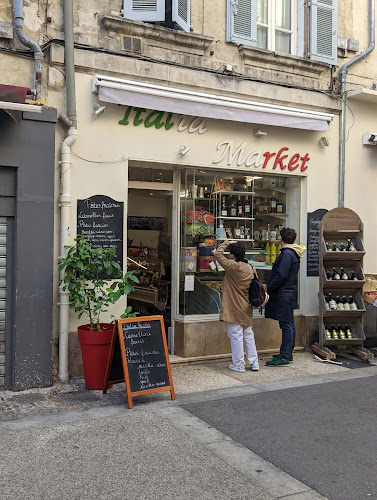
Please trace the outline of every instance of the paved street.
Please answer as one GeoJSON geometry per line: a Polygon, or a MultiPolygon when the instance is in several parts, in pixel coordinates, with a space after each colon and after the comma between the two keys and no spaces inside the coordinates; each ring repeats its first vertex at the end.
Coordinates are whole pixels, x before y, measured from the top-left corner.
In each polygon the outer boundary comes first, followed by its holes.
{"type": "Polygon", "coordinates": [[[0,499],[103,499],[199,498],[314,500],[322,498],[349,500],[375,499],[377,488],[374,472],[377,457],[374,448],[376,429],[373,404],[376,392],[377,366],[357,362],[342,366],[326,365],[316,362],[310,353],[297,353],[293,365],[275,369],[265,367],[262,360],[260,373],[230,374],[225,362],[203,365],[173,366],[173,377],[177,393],[177,401],[171,401],[168,394],[136,398],[134,410],[127,410],[123,386],[114,386],[105,397],[98,391],[86,391],[79,379],[67,385],[21,393],[0,392],[3,410],[0,414],[0,435],[2,459],[0,463],[0,499]]]}

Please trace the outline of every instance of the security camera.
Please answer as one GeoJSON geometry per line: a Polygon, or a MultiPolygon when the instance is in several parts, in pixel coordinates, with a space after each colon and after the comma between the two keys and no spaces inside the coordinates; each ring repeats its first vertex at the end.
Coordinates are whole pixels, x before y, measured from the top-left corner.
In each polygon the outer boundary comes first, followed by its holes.
{"type": "Polygon", "coordinates": [[[93,106],[94,110],[94,114],[96,118],[97,118],[104,113],[105,109],[105,106],[102,106],[97,103],[94,103],[93,106]]]}

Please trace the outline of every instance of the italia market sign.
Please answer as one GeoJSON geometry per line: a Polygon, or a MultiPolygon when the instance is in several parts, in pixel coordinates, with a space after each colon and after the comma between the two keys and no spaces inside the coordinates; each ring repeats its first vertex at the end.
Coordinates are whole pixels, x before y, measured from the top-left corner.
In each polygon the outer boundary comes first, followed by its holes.
{"type": "MultiPolygon", "coordinates": [[[[305,172],[308,168],[308,164],[310,160],[309,154],[291,150],[287,145],[275,151],[250,150],[246,141],[236,146],[234,140],[226,139],[219,142],[216,147],[218,153],[216,158],[212,160],[212,164],[217,164],[225,160],[228,166],[248,167],[277,170],[292,172],[294,171],[305,172]]],[[[144,108],[128,106],[124,116],[118,123],[126,126],[128,125],[139,126],[143,124],[145,128],[152,128],[170,130],[175,126],[178,132],[183,132],[203,134],[208,130],[206,126],[206,119],[201,117],[195,117],[175,114],[157,110],[148,110],[144,108]]]]}

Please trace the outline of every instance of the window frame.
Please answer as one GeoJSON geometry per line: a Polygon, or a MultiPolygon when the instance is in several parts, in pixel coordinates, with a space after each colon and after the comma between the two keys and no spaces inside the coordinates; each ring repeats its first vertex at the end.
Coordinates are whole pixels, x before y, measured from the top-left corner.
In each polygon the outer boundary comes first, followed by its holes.
{"type": "MultiPolygon", "coordinates": [[[[289,30],[282,28],[276,28],[275,24],[276,8],[276,0],[267,0],[268,4],[268,25],[258,22],[257,18],[257,30],[259,26],[260,27],[267,28],[268,32],[267,41],[267,46],[266,50],[277,52],[285,54],[287,52],[276,51],[276,39],[275,35],[276,31],[284,33],[289,33],[291,36],[291,49],[288,55],[297,55],[297,31],[298,11],[298,7],[297,0],[291,0],[291,29],[289,30]]],[[[258,46],[258,37],[257,40],[257,48],[265,48],[258,46]]]]}

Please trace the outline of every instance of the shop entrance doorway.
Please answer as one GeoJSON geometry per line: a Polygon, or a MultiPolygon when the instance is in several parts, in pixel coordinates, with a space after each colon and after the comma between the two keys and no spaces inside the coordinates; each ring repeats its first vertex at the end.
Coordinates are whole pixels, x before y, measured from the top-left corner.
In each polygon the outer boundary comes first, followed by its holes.
{"type": "Polygon", "coordinates": [[[131,167],[129,178],[127,222],[127,262],[128,270],[135,270],[140,282],[128,297],[128,304],[141,315],[163,315],[169,350],[171,353],[172,347],[172,309],[171,305],[172,281],[172,208],[173,190],[172,183],[160,180],[172,180],[172,171],[167,171],[163,174],[161,169],[137,168],[137,174],[131,167]],[[136,175],[140,180],[135,180],[136,175]]]}

